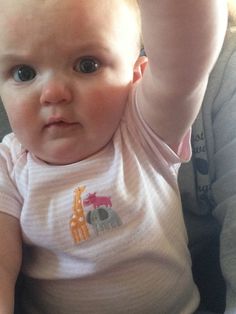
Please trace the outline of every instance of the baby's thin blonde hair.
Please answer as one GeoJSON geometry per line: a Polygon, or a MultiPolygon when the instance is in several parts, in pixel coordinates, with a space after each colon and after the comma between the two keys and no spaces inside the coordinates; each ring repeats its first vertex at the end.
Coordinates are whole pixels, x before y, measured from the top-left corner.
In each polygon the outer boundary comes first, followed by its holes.
{"type": "Polygon", "coordinates": [[[139,40],[138,44],[140,48],[140,50],[143,46],[142,41],[142,32],[141,19],[141,15],[140,8],[138,2],[138,0],[123,0],[129,7],[130,5],[131,10],[134,12],[137,23],[137,31],[139,35],[139,40]]]}

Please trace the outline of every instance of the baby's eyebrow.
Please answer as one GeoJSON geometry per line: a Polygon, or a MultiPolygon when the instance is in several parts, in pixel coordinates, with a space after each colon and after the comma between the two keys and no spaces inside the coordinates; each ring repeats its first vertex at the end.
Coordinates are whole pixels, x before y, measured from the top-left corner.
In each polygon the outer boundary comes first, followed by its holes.
{"type": "Polygon", "coordinates": [[[99,43],[92,42],[94,43],[84,43],[79,45],[74,49],[78,51],[78,53],[82,53],[80,54],[86,53],[90,51],[96,51],[106,53],[110,53],[111,51],[111,47],[108,45],[104,45],[98,42],[99,43]]]}
{"type": "Polygon", "coordinates": [[[5,63],[18,62],[26,62],[28,60],[28,56],[26,54],[12,53],[2,53],[4,54],[0,54],[0,62],[4,62],[5,65],[5,63]]]}
{"type": "MultiPolygon", "coordinates": [[[[95,42],[91,43],[90,42],[88,43],[84,43],[80,45],[78,45],[77,49],[76,49],[76,45],[74,49],[77,50],[79,54],[80,53],[85,53],[89,51],[99,51],[105,53],[110,53],[112,49],[111,48],[109,45],[104,45],[99,42],[95,42]]],[[[30,55],[26,52],[12,51],[14,52],[9,51],[11,52],[6,52],[0,53],[0,61],[3,62],[9,62],[18,61],[23,62],[29,60],[31,55],[30,55]]]]}

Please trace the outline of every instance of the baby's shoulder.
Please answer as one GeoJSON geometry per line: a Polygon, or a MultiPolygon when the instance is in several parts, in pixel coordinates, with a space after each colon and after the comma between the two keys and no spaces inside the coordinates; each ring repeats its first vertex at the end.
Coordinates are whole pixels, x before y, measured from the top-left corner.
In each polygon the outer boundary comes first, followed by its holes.
{"type": "Polygon", "coordinates": [[[10,159],[13,164],[15,164],[22,154],[26,153],[26,149],[24,149],[24,148],[17,138],[14,133],[8,133],[3,139],[0,145],[0,156],[5,159],[10,159]]]}

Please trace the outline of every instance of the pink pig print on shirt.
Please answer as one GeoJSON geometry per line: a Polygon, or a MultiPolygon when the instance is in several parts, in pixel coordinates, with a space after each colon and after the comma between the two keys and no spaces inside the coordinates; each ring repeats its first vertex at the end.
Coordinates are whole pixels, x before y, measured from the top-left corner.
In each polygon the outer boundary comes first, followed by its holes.
{"type": "Polygon", "coordinates": [[[102,196],[96,196],[96,192],[94,193],[89,193],[87,197],[85,198],[83,202],[84,206],[86,206],[93,205],[94,209],[95,209],[101,206],[110,207],[112,207],[112,203],[110,197],[102,196]]]}

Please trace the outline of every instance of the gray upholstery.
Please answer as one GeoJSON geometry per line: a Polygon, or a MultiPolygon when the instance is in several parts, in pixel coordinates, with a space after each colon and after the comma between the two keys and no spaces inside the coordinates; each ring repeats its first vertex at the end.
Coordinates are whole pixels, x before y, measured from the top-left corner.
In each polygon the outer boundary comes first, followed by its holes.
{"type": "Polygon", "coordinates": [[[2,103],[0,99],[0,142],[4,136],[5,135],[10,132],[11,132],[11,131],[7,117],[7,116],[2,103]]]}

